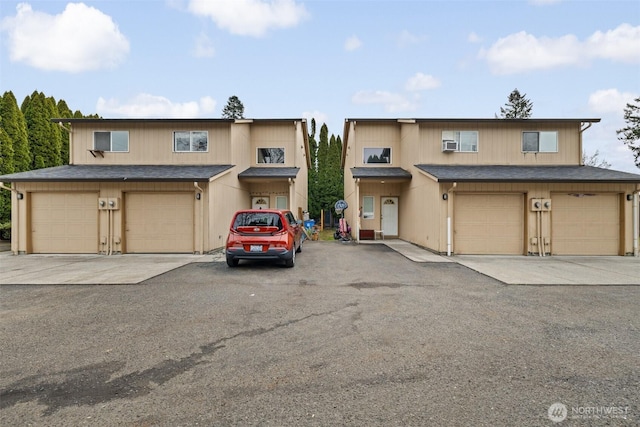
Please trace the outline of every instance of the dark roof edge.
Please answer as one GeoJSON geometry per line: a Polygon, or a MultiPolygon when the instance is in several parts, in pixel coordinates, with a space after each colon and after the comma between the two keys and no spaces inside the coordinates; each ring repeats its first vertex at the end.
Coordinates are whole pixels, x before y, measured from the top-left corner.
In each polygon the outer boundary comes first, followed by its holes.
{"type": "Polygon", "coordinates": [[[449,118],[444,117],[440,118],[346,118],[344,123],[353,121],[372,122],[408,123],[413,122],[418,123],[425,122],[535,122],[539,121],[554,122],[584,122],[597,123],[601,121],[601,118],[534,118],[516,119],[494,118],[449,118]]]}

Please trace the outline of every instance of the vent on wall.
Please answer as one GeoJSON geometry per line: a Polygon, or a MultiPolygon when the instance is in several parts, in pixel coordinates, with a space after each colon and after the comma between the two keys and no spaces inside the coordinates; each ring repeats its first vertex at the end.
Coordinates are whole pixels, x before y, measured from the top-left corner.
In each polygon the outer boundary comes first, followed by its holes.
{"type": "Polygon", "coordinates": [[[458,151],[458,142],[454,140],[443,140],[442,143],[442,151],[445,152],[451,152],[458,151]]]}

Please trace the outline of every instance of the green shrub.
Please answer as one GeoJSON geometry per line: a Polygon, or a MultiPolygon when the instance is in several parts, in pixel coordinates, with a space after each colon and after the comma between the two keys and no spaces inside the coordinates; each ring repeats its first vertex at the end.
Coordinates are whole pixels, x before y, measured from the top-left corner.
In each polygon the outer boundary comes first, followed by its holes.
{"type": "Polygon", "coordinates": [[[4,223],[0,223],[0,240],[11,240],[11,222],[6,222],[4,223]]]}

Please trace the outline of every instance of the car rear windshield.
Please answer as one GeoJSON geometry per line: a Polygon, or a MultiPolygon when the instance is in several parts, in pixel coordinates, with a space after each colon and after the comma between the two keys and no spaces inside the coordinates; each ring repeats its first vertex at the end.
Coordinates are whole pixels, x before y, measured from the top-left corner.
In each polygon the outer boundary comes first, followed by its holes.
{"type": "Polygon", "coordinates": [[[236,229],[239,227],[253,226],[268,227],[276,227],[280,230],[283,226],[280,215],[276,213],[246,212],[248,213],[238,213],[234,221],[233,228],[236,229]]]}

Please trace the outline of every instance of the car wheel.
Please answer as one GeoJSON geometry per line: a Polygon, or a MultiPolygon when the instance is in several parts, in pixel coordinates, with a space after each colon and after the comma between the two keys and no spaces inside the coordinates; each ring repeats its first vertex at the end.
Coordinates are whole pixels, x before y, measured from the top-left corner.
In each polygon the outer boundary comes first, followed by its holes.
{"type": "Polygon", "coordinates": [[[227,257],[226,260],[228,266],[231,267],[236,267],[238,264],[239,260],[238,259],[230,258],[232,257],[227,257]]]}
{"type": "Polygon", "coordinates": [[[292,251],[292,255],[291,259],[285,261],[285,266],[289,268],[295,267],[294,266],[295,264],[296,250],[292,251]]]}

